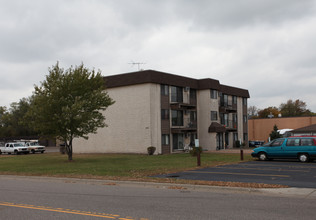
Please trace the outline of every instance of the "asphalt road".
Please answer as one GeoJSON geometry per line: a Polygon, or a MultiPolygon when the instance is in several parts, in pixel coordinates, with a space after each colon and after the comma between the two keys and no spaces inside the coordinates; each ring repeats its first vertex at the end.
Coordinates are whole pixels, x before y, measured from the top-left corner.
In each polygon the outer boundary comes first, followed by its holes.
{"type": "Polygon", "coordinates": [[[308,163],[302,163],[294,160],[290,161],[281,160],[277,161],[258,161],[246,162],[237,164],[198,169],[196,170],[157,176],[158,177],[198,180],[217,181],[222,181],[254,183],[279,184],[293,187],[312,188],[316,188],[316,162],[308,163]]]}
{"type": "Polygon", "coordinates": [[[201,219],[254,219],[258,220],[265,219],[315,219],[315,205],[316,197],[285,196],[257,193],[253,191],[234,189],[227,190],[215,187],[189,187],[176,185],[156,184],[148,186],[144,183],[130,184],[122,182],[51,178],[4,176],[0,176],[0,219],[30,219],[34,220],[41,219],[49,220],[56,219],[116,219],[125,220],[138,219],[142,220],[153,219],[179,219],[183,220],[192,219],[196,220],[201,219]]]}

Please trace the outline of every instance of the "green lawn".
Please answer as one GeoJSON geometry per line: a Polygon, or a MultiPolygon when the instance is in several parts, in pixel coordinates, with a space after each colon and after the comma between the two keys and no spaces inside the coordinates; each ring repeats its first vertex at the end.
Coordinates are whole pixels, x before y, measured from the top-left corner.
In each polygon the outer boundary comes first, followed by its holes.
{"type": "MultiPolygon", "coordinates": [[[[143,178],[149,175],[167,173],[196,168],[196,157],[193,157],[189,154],[177,154],[152,156],[144,155],[122,154],[73,154],[73,162],[68,162],[67,155],[63,155],[59,153],[47,153],[43,154],[15,155],[0,155],[0,174],[33,175],[58,176],[83,177],[92,177],[107,178],[114,177],[139,178],[143,178]]],[[[201,162],[203,167],[208,166],[213,166],[221,164],[241,162],[239,154],[227,154],[203,153],[201,156],[201,162]]],[[[244,161],[251,160],[250,155],[244,155],[244,161]]]]}

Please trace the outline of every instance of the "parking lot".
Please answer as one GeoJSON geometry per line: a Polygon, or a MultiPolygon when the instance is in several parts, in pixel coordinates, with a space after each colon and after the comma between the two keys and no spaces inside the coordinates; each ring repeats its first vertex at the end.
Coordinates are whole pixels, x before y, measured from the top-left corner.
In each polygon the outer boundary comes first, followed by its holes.
{"type": "Polygon", "coordinates": [[[165,175],[159,177],[184,179],[197,180],[216,181],[239,182],[254,183],[277,184],[293,187],[310,188],[316,188],[316,162],[306,163],[301,163],[294,160],[291,161],[287,160],[275,160],[273,161],[257,161],[245,162],[237,164],[220,166],[200,169],[165,175]]]}

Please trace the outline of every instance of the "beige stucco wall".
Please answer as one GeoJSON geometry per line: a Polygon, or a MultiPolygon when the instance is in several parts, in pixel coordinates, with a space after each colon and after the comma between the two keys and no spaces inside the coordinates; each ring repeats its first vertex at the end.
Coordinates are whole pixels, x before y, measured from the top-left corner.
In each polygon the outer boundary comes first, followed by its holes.
{"type": "Polygon", "coordinates": [[[237,130],[238,136],[238,140],[241,140],[243,143],[243,132],[244,134],[243,127],[243,100],[242,102],[243,98],[241,97],[237,97],[237,126],[238,126],[237,130]]]}
{"type": "Polygon", "coordinates": [[[199,90],[197,94],[198,95],[197,110],[198,137],[200,145],[201,146],[205,149],[210,150],[216,150],[216,133],[209,133],[208,131],[209,127],[211,124],[211,111],[217,111],[218,113],[218,117],[219,119],[218,104],[218,99],[211,99],[210,96],[210,90],[199,90]]]}
{"type": "Polygon", "coordinates": [[[305,127],[314,124],[316,124],[316,117],[306,116],[308,117],[294,117],[278,118],[274,118],[268,119],[270,118],[258,119],[249,119],[248,122],[248,126],[249,140],[256,140],[267,141],[269,136],[269,135],[273,129],[274,125],[277,125],[278,129],[295,129],[305,127]]]}
{"type": "Polygon", "coordinates": [[[156,146],[156,153],[161,153],[161,136],[160,89],[160,85],[147,83],[149,84],[144,84],[120,87],[112,88],[107,90],[110,97],[115,100],[115,104],[109,107],[104,113],[108,127],[98,129],[97,134],[90,134],[88,140],[81,138],[74,139],[73,146],[74,153],[147,153],[147,147],[152,146],[156,146]]]}

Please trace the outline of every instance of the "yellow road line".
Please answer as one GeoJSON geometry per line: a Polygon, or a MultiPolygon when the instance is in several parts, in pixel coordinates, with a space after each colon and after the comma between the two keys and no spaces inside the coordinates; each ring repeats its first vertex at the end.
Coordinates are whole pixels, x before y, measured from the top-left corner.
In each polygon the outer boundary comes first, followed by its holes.
{"type": "Polygon", "coordinates": [[[133,220],[133,218],[125,218],[123,217],[119,218],[119,215],[115,215],[104,213],[95,213],[82,211],[74,210],[59,208],[46,207],[42,206],[38,206],[23,204],[19,204],[4,202],[0,202],[0,206],[16,207],[20,208],[24,208],[37,210],[48,211],[63,213],[71,214],[82,215],[88,216],[105,218],[114,219],[129,220],[133,220]]]}
{"type": "Polygon", "coordinates": [[[280,175],[264,174],[258,174],[242,173],[238,173],[222,172],[218,172],[202,171],[187,171],[185,172],[201,173],[219,174],[237,175],[252,176],[265,176],[280,177],[291,177],[288,175],[280,175]]]}

